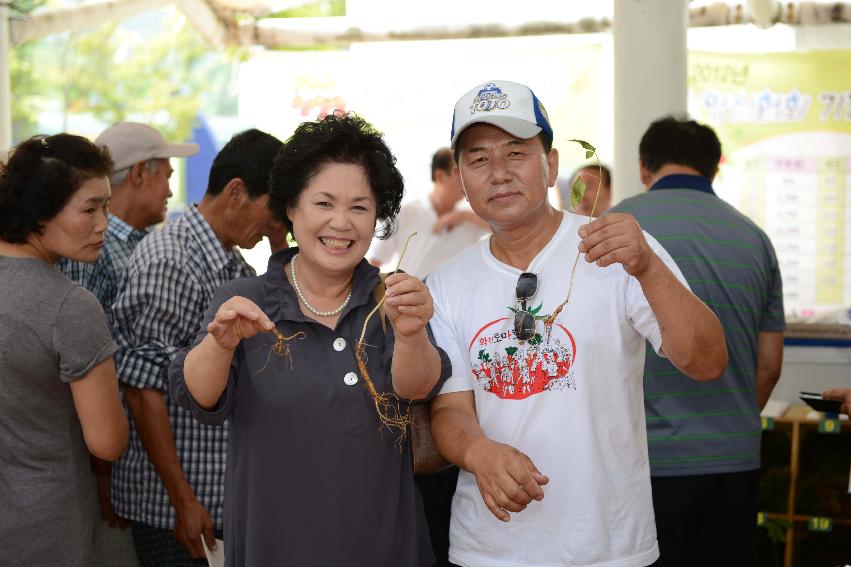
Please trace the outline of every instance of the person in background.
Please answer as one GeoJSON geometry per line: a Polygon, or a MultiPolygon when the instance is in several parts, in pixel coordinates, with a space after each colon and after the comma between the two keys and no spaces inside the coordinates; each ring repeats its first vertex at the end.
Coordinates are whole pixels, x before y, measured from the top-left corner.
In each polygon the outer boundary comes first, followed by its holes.
{"type": "Polygon", "coordinates": [[[399,215],[397,231],[387,240],[376,239],[369,251],[370,264],[383,267],[387,272],[395,269],[399,256],[408,237],[413,231],[418,233],[411,241],[405,256],[402,270],[423,279],[440,263],[477,242],[489,232],[487,225],[470,209],[460,204],[464,196],[453,173],[456,166],[450,148],[441,148],[433,155],[431,169],[433,188],[430,194],[420,199],[404,203],[399,215]]]}
{"type": "MultiPolygon", "coordinates": [[[[171,396],[203,423],[217,426],[229,420],[225,537],[226,565],[237,567],[289,565],[303,567],[429,567],[431,562],[424,522],[416,505],[410,437],[400,440],[400,431],[384,428],[355,359],[355,349],[368,315],[374,310],[381,282],[378,270],[363,259],[379,222],[379,235],[389,233],[402,198],[403,180],[381,134],[359,116],[330,114],[321,120],[300,124],[276,160],[270,179],[270,205],[277,219],[286,224],[300,246],[273,254],[265,276],[237,280],[221,288],[213,300],[190,352],[179,354],[170,368],[171,396]],[[286,357],[272,352],[275,326],[288,340],[286,357]]],[[[423,281],[404,273],[386,277],[386,330],[379,311],[368,323],[364,340],[370,346],[366,365],[376,390],[383,395],[394,394],[404,401],[432,397],[449,370],[445,355],[433,345],[426,327],[434,308],[423,281]]]]}
{"type": "Polygon", "coordinates": [[[268,238],[271,254],[274,254],[282,250],[289,248],[288,235],[289,234],[286,228],[280,223],[275,223],[268,238]]]}
{"type": "Polygon", "coordinates": [[[581,178],[586,183],[586,190],[575,211],[578,215],[590,216],[593,210],[595,217],[600,217],[610,208],[612,195],[612,178],[610,169],[606,165],[588,164],[577,169],[564,186],[560,186],[560,195],[563,209],[568,209],[571,204],[570,196],[573,185],[577,178],[581,178]],[[597,198],[596,207],[593,206],[597,198]]]}
{"type": "Polygon", "coordinates": [[[234,136],[214,158],[206,194],[199,205],[192,205],[181,217],[145,238],[136,248],[128,263],[113,309],[119,378],[124,386],[124,398],[132,415],[130,445],[126,455],[113,466],[112,499],[117,515],[131,520],[134,542],[140,562],[145,566],[206,565],[201,536],[211,548],[215,547],[215,532],[222,527],[227,428],[201,425],[168,395],[167,368],[180,349],[189,345],[217,288],[235,278],[256,275],[235,247],[250,249],[274,229],[268,205],[268,176],[274,158],[282,144],[276,138],[258,130],[249,130],[234,136]]]}
{"type": "Polygon", "coordinates": [[[839,389],[833,389],[822,392],[822,397],[829,399],[840,400],[843,402],[841,407],[840,412],[851,416],[851,388],[841,388],[839,389]]]}
{"type": "Polygon", "coordinates": [[[108,321],[112,318],[111,308],[116,296],[121,276],[132,252],[151,227],[165,221],[167,202],[172,195],[169,180],[173,172],[169,158],[194,156],[199,150],[198,143],[168,144],[159,131],[148,125],[132,122],[119,122],[103,131],[95,140],[95,144],[108,148],[115,165],[110,177],[111,197],[108,224],[104,247],[96,263],[86,263],[64,259],[59,263],[64,275],[93,292],[104,308],[108,321]]]}
{"type": "MultiPolygon", "coordinates": [[[[119,122],[104,130],[95,140],[95,145],[107,147],[114,162],[114,168],[109,177],[112,194],[109,205],[108,225],[101,253],[93,264],[64,258],[59,263],[59,267],[66,276],[92,292],[103,306],[108,322],[112,320],[111,310],[125,266],[135,248],[151,227],[164,221],[167,201],[171,194],[169,180],[173,171],[168,158],[175,157],[188,157],[197,153],[199,148],[197,144],[168,144],[158,130],[147,125],[133,122],[119,122]]],[[[137,565],[130,536],[104,532],[99,525],[95,537],[97,553],[94,562],[114,567],[120,564],[137,565]]],[[[97,475],[101,518],[111,527],[127,528],[128,522],[114,513],[110,500],[111,462],[92,459],[97,475]]]]}
{"type": "Polygon", "coordinates": [[[547,196],[558,175],[558,151],[552,147],[553,133],[543,105],[528,87],[508,81],[492,81],[473,88],[456,102],[452,132],[459,178],[474,211],[490,224],[494,235],[439,266],[426,280],[436,305],[431,325],[436,339],[452,361],[452,374],[431,405],[432,434],[440,454],[462,468],[452,506],[449,560],[465,567],[488,565],[565,565],[639,567],[658,559],[644,424],[642,377],[647,340],[694,380],[713,380],[721,374],[728,358],[719,319],[688,289],[675,263],[656,240],[643,232],[631,214],[611,214],[595,220],[551,207],[547,196]]]}
{"type": "Polygon", "coordinates": [[[108,152],[82,137],[60,134],[53,136],[29,139],[14,149],[7,164],[0,164],[0,345],[0,483],[0,565],[56,565],[86,567],[91,566],[93,529],[96,521],[96,488],[88,453],[107,461],[117,460],[127,445],[128,423],[121,405],[112,354],[116,349],[102,308],[92,293],[67,279],[55,267],[61,257],[94,263],[104,245],[110,190],[108,177],[113,165],[108,152]]]}
{"type": "Polygon", "coordinates": [[[712,186],[722,154],[721,143],[712,128],[685,118],[669,116],[653,122],[642,137],[638,150],[641,180],[648,192],[624,200],[610,211],[633,214],[644,230],[654,236],[673,257],[696,295],[713,310],[724,326],[730,361],[719,380],[710,384],[687,381],[670,361],[649,352],[645,363],[644,392],[654,507],[661,554],[659,565],[750,565],[754,554],[761,433],[760,413],[779,378],[783,359],[783,333],[785,326],[781,277],[774,249],[767,235],[754,222],[718,197],[712,186]]]}

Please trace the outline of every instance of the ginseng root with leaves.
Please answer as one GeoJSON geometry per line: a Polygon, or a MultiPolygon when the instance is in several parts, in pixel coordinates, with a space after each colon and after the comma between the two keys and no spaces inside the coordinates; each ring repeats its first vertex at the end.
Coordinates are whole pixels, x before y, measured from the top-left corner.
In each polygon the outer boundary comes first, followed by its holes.
{"type": "MultiPolygon", "coordinates": [[[[553,312],[547,315],[538,315],[537,310],[529,313],[537,320],[543,322],[546,330],[547,342],[551,334],[552,327],[555,321],[570,300],[576,271],[581,252],[577,251],[572,268],[566,296],[563,302],[557,306],[553,312]]],[[[571,187],[570,196],[570,200],[572,205],[575,209],[583,199],[587,186],[581,176],[577,176],[571,187]]],[[[598,168],[598,180],[602,178],[602,165],[600,161],[595,147],[586,141],[577,139],[568,140],[579,145],[585,150],[585,155],[586,159],[594,158],[598,168]]],[[[593,220],[597,205],[597,201],[599,197],[599,190],[595,197],[591,212],[589,216],[589,223],[593,220]]]]}

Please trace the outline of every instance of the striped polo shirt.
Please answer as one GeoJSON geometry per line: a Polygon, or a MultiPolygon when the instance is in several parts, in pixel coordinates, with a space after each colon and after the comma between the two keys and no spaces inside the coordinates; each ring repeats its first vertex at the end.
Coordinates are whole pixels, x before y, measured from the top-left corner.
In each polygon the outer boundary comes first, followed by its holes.
{"type": "Polygon", "coordinates": [[[625,200],[610,211],[634,214],[643,229],[655,237],[671,255],[685,276],[693,292],[715,312],[724,328],[729,356],[728,366],[719,380],[706,382],[695,381],[682,374],[667,359],[657,356],[651,347],[647,350],[644,384],[647,434],[652,476],[679,476],[747,471],[759,468],[761,431],[756,392],[756,368],[759,331],[783,331],[785,327],[781,277],[775,252],[767,235],[750,219],[716,196],[707,177],[691,175],[670,175],[659,180],[648,192],[625,200]]]}

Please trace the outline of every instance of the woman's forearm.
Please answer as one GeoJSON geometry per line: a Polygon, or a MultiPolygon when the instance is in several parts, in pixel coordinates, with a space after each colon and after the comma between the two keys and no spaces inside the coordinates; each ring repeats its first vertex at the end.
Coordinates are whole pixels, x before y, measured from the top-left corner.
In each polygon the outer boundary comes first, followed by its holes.
{"type": "Polygon", "coordinates": [[[184,379],[190,393],[199,405],[205,409],[209,409],[215,406],[226,387],[232,360],[235,349],[226,349],[219,345],[211,335],[207,335],[202,341],[187,354],[184,363],[184,379]]]}
{"type": "Polygon", "coordinates": [[[425,328],[412,337],[396,336],[391,368],[394,389],[397,394],[404,399],[417,400],[426,398],[436,384],[440,376],[441,366],[440,357],[436,349],[428,339],[425,328]]]}

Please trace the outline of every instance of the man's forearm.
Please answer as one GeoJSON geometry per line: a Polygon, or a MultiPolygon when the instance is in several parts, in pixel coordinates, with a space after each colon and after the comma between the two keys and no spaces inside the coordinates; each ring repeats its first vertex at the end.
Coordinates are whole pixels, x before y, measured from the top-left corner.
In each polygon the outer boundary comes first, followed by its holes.
{"type": "Polygon", "coordinates": [[[530,457],[514,447],[488,439],[477,421],[474,395],[472,390],[439,395],[432,403],[431,427],[437,450],[448,460],[456,464],[462,469],[474,475],[484,504],[496,518],[506,522],[510,520],[510,512],[521,512],[533,500],[543,500],[544,493],[541,487],[549,482],[548,477],[539,471],[530,457]]]}
{"type": "Polygon", "coordinates": [[[488,441],[476,418],[468,413],[454,407],[438,407],[432,406],[431,426],[432,435],[439,453],[450,462],[469,472],[472,472],[476,443],[488,441]]]}
{"type": "Polygon", "coordinates": [[[112,470],[112,462],[100,459],[90,455],[90,460],[97,479],[98,485],[101,486],[109,487],[112,470]]]}
{"type": "Polygon", "coordinates": [[[784,345],[783,340],[783,331],[759,331],[758,336],[758,348],[756,368],[756,378],[757,400],[760,409],[764,408],[781,375],[784,345]]]}
{"type": "Polygon", "coordinates": [[[697,297],[681,284],[660,258],[656,257],[646,272],[637,278],[659,324],[665,354],[674,365],[690,377],[699,380],[709,380],[718,378],[726,367],[728,355],[723,330],[715,314],[697,297]]]}
{"type": "Polygon", "coordinates": [[[780,373],[771,374],[767,372],[762,372],[758,370],[756,375],[757,397],[758,407],[761,411],[765,406],[770,397],[777,382],[780,376],[780,373]]]}
{"type": "Polygon", "coordinates": [[[156,389],[138,389],[127,386],[125,390],[125,396],[137,427],[141,441],[149,458],[167,491],[172,504],[175,508],[180,503],[196,497],[183,472],[177,453],[166,404],[162,394],[156,389]]]}

